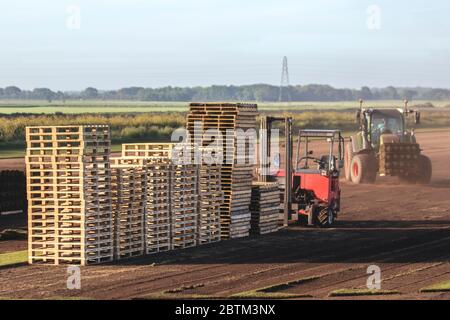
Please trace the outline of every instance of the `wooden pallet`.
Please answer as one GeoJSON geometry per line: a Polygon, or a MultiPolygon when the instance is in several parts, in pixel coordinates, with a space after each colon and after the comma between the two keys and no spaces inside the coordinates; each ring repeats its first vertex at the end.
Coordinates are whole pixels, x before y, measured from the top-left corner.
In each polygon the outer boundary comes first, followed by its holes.
{"type": "Polygon", "coordinates": [[[187,144],[175,143],[137,143],[133,144],[122,144],[122,157],[127,158],[127,157],[136,158],[146,159],[151,158],[169,158],[173,163],[175,159],[181,158],[180,162],[182,161],[184,156],[185,156],[186,152],[192,152],[192,148],[190,148],[187,144]]]}
{"type": "Polygon", "coordinates": [[[109,126],[56,126],[26,127],[27,150],[26,159],[27,182],[29,246],[29,263],[61,264],[66,263],[83,265],[111,261],[113,257],[113,248],[111,206],[110,169],[109,164],[110,141],[109,126]]]}
{"type": "Polygon", "coordinates": [[[161,157],[171,157],[175,144],[171,143],[135,143],[131,144],[122,144],[122,157],[144,158],[161,157]]]}

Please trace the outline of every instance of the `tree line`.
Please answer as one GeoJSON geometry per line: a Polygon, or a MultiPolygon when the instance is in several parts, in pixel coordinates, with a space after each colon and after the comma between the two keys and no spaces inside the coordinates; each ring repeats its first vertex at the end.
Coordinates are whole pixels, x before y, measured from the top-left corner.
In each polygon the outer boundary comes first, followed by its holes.
{"type": "MultiPolygon", "coordinates": [[[[215,85],[207,87],[174,87],[170,86],[158,88],[130,87],[113,90],[100,90],[96,88],[89,87],[82,91],[72,91],[68,92],[54,91],[48,88],[38,88],[31,90],[23,90],[15,86],[9,86],[5,88],[0,88],[0,99],[11,99],[46,100],[50,102],[56,100],[62,101],[69,100],[125,100],[148,101],[248,101],[264,101],[271,102],[280,100],[280,87],[266,84],[254,84],[237,86],[215,85]]],[[[394,100],[406,98],[412,100],[450,100],[450,90],[446,89],[417,87],[413,88],[403,88],[390,86],[383,88],[375,88],[363,87],[359,89],[340,89],[327,85],[310,84],[285,87],[281,89],[281,101],[350,101],[359,99],[372,100],[394,100]]]]}

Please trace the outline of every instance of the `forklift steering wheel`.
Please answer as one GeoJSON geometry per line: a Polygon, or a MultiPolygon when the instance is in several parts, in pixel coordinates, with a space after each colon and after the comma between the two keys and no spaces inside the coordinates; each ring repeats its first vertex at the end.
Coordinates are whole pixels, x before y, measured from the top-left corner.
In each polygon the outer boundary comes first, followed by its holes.
{"type": "Polygon", "coordinates": [[[309,156],[305,156],[305,157],[300,158],[299,162],[300,162],[307,159],[313,160],[314,162],[320,165],[324,162],[321,159],[309,156]]]}

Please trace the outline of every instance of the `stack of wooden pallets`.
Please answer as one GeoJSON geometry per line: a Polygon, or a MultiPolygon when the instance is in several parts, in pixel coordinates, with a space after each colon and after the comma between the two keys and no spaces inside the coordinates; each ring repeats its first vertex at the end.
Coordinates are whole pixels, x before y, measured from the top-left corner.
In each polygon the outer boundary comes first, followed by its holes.
{"type": "Polygon", "coordinates": [[[171,216],[172,249],[180,249],[194,246],[197,244],[198,236],[197,228],[198,224],[198,205],[197,201],[198,197],[198,169],[196,165],[192,164],[172,164],[171,169],[170,192],[171,204],[170,202],[171,216]]]}
{"type": "Polygon", "coordinates": [[[147,174],[147,200],[146,223],[146,249],[148,254],[170,250],[171,248],[171,231],[170,227],[171,223],[170,214],[170,166],[171,168],[170,160],[166,157],[152,157],[142,160],[146,162],[147,174]]]}
{"type": "Polygon", "coordinates": [[[122,157],[139,158],[148,160],[148,176],[153,180],[148,183],[147,216],[147,252],[157,252],[163,249],[177,249],[195,246],[198,240],[198,167],[191,163],[183,163],[180,159],[183,155],[183,147],[177,148],[179,144],[165,143],[144,143],[140,144],[123,144],[122,157]],[[164,242],[168,230],[170,242],[164,242]],[[160,234],[164,235],[162,242],[160,234]]]}
{"type": "Polygon", "coordinates": [[[278,222],[280,199],[278,187],[278,183],[257,182],[253,182],[252,187],[252,193],[250,209],[251,211],[251,234],[265,234],[278,231],[278,222]]]}
{"type": "Polygon", "coordinates": [[[251,194],[251,186],[253,166],[253,151],[249,147],[250,142],[256,142],[256,126],[257,106],[252,104],[209,103],[192,103],[187,118],[187,129],[193,144],[205,147],[211,142],[204,137],[205,132],[220,133],[223,139],[223,161],[221,167],[221,186],[224,198],[221,208],[221,239],[244,237],[249,235],[250,223],[250,213],[249,209],[251,194]],[[247,141],[243,131],[255,135],[247,141]]]}
{"type": "Polygon", "coordinates": [[[85,265],[109,261],[113,260],[113,242],[112,233],[110,169],[109,165],[110,145],[110,132],[108,126],[47,126],[26,128],[27,153],[26,158],[27,181],[29,248],[29,263],[37,263],[60,264],[65,263],[85,265]]]}
{"type": "Polygon", "coordinates": [[[141,153],[138,157],[131,154],[127,156],[118,158],[121,164],[133,167],[141,167],[145,174],[145,201],[144,230],[145,252],[148,254],[171,250],[170,215],[170,169],[171,165],[170,160],[166,157],[145,157],[145,154],[141,153]]]}
{"type": "Polygon", "coordinates": [[[199,198],[198,237],[198,245],[219,241],[221,238],[220,225],[220,209],[223,199],[223,195],[221,187],[221,164],[201,164],[199,168],[199,198]]]}
{"type": "Polygon", "coordinates": [[[131,162],[126,159],[118,158],[111,158],[111,172],[112,204],[114,227],[114,240],[115,258],[120,259],[127,258],[144,254],[145,246],[145,224],[147,175],[146,168],[139,163],[131,162]]]}

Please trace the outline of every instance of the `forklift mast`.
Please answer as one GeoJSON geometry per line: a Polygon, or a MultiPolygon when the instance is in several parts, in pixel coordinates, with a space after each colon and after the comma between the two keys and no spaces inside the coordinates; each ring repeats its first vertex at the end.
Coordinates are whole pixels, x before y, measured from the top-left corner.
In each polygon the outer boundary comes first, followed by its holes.
{"type": "Polygon", "coordinates": [[[262,116],[260,126],[260,145],[259,177],[259,181],[264,182],[268,182],[273,181],[274,178],[270,173],[271,145],[271,134],[274,122],[279,122],[284,123],[285,150],[284,173],[285,184],[284,189],[283,225],[286,226],[291,219],[292,199],[292,157],[293,153],[292,148],[293,144],[292,135],[292,117],[282,117],[262,116]]]}

